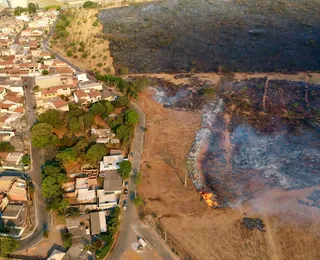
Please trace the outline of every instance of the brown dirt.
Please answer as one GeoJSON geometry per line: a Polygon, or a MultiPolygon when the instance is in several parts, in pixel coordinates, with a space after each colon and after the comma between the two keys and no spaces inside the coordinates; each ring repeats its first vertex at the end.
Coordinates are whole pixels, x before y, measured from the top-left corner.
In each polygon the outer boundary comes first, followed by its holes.
{"type": "MultiPolygon", "coordinates": [[[[200,198],[190,180],[185,188],[182,183],[185,170],[184,163],[194,138],[196,130],[200,128],[201,114],[193,112],[184,112],[165,109],[159,104],[152,100],[150,91],[147,91],[140,96],[139,104],[147,115],[147,130],[145,138],[145,148],[142,167],[143,180],[138,190],[146,202],[144,210],[148,220],[155,225],[160,225],[162,230],[167,229],[168,243],[183,257],[189,256],[193,259],[219,259],[223,260],[242,259],[277,259],[281,260],[294,259],[317,260],[320,254],[319,225],[320,220],[318,209],[297,204],[297,194],[290,193],[299,191],[287,191],[274,189],[269,191],[277,201],[277,206],[282,200],[285,214],[279,214],[279,210],[273,211],[273,202],[269,200],[270,193],[266,193],[259,203],[264,203],[266,212],[257,212],[252,204],[237,208],[210,209],[204,202],[200,202],[200,198]],[[264,220],[266,232],[261,232],[257,230],[251,231],[243,227],[241,221],[244,216],[259,217],[264,220]],[[147,169],[146,164],[150,164],[151,168],[147,169]]],[[[302,198],[310,189],[299,190],[302,198]]],[[[213,75],[205,75],[209,78],[213,75]]]]}
{"type": "Polygon", "coordinates": [[[94,37],[102,31],[102,25],[100,24],[95,27],[91,25],[97,20],[96,16],[98,13],[98,9],[87,9],[79,8],[74,10],[74,18],[68,28],[69,35],[66,39],[62,39],[58,40],[57,44],[52,45],[52,49],[59,53],[77,66],[84,69],[88,70],[92,70],[96,69],[102,73],[114,74],[113,60],[110,53],[109,48],[109,41],[99,38],[94,37]],[[82,40],[85,44],[86,54],[88,55],[87,58],[82,58],[82,54],[85,52],[78,52],[79,44],[82,40]],[[67,51],[72,49],[71,43],[76,43],[76,51],[73,51],[73,57],[67,57],[67,51]],[[102,66],[98,66],[99,62],[102,66]]]}

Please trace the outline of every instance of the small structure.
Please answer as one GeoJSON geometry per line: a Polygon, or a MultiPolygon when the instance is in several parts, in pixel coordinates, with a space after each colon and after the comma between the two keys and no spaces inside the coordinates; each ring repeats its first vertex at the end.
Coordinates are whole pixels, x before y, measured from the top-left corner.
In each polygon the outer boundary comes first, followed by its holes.
{"type": "Polygon", "coordinates": [[[78,82],[82,83],[80,82],[86,82],[90,80],[87,78],[87,74],[82,72],[77,72],[75,73],[78,81],[78,82]]]}
{"type": "Polygon", "coordinates": [[[100,211],[98,212],[94,212],[90,213],[91,232],[91,235],[96,235],[107,231],[106,215],[106,211],[100,211]]]}
{"type": "Polygon", "coordinates": [[[91,134],[94,135],[96,135],[98,137],[96,141],[96,143],[100,143],[105,144],[109,142],[111,138],[113,138],[115,135],[111,130],[110,128],[98,129],[92,128],[91,130],[91,134]]]}
{"type": "Polygon", "coordinates": [[[8,194],[9,196],[10,201],[27,201],[26,185],[25,180],[23,180],[16,176],[1,176],[0,179],[0,192],[8,194]]]}
{"type": "Polygon", "coordinates": [[[85,260],[93,260],[94,258],[91,252],[87,250],[85,250],[85,244],[81,242],[80,242],[73,244],[68,250],[67,252],[62,259],[63,260],[74,260],[78,259],[85,260]]]}
{"type": "Polygon", "coordinates": [[[81,90],[85,90],[92,89],[97,90],[99,91],[103,89],[103,88],[102,84],[98,82],[86,81],[84,82],[80,82],[79,85],[79,89],[81,90]]]}
{"type": "Polygon", "coordinates": [[[117,170],[119,169],[119,165],[124,159],[123,155],[108,155],[103,157],[103,161],[100,162],[100,172],[107,171],[112,171],[117,170]]]}

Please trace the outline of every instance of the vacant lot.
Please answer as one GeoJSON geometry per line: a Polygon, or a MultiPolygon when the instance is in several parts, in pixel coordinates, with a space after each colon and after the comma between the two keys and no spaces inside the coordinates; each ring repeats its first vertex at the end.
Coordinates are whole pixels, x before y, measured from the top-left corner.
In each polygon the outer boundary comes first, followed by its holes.
{"type": "Polygon", "coordinates": [[[198,71],[216,71],[220,65],[224,70],[243,71],[274,71],[278,70],[295,71],[320,70],[320,25],[319,21],[320,3],[316,0],[279,0],[275,1],[265,0],[178,0],[176,1],[166,1],[105,10],[100,13],[100,19],[104,26],[104,32],[107,38],[111,40],[111,53],[114,58],[116,67],[129,67],[132,72],[157,72],[198,71]]]}

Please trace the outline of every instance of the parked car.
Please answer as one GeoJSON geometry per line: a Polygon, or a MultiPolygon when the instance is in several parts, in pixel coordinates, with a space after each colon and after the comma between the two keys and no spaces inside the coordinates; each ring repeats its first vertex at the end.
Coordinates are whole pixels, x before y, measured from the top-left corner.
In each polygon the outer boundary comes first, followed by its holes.
{"type": "Polygon", "coordinates": [[[128,189],[126,188],[124,188],[124,194],[128,194],[128,189]]]}
{"type": "Polygon", "coordinates": [[[127,187],[129,187],[129,182],[127,180],[125,183],[125,187],[129,188],[127,187]]]}
{"type": "Polygon", "coordinates": [[[123,202],[123,210],[126,210],[127,208],[127,201],[125,199],[123,202]]]}

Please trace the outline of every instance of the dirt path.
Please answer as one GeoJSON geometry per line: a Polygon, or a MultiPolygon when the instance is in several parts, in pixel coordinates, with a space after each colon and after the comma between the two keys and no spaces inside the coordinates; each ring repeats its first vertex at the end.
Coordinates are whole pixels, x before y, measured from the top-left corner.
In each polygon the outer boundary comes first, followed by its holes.
{"type": "Polygon", "coordinates": [[[281,253],[278,247],[278,243],[280,243],[276,240],[276,236],[271,219],[272,218],[266,218],[265,222],[264,220],[265,227],[267,231],[266,233],[268,242],[273,252],[273,256],[274,260],[282,260],[281,253]]]}

